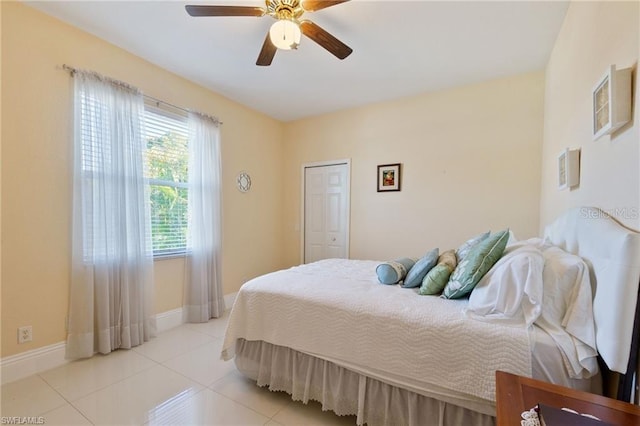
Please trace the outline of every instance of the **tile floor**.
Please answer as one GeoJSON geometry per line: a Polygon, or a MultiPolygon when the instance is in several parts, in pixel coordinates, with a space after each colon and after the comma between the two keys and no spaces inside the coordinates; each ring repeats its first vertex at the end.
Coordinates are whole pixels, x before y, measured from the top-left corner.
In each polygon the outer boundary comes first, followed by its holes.
{"type": "Polygon", "coordinates": [[[228,311],[224,317],[202,324],[186,324],[163,333],[151,341],[131,350],[116,351],[106,356],[99,355],[87,360],[78,361],[2,386],[0,412],[3,417],[41,417],[46,425],[276,425],[355,425],[355,417],[340,417],[331,412],[323,412],[319,403],[304,404],[292,401],[289,395],[260,388],[237,371],[233,362],[220,361],[222,341],[228,318],[228,311]]]}

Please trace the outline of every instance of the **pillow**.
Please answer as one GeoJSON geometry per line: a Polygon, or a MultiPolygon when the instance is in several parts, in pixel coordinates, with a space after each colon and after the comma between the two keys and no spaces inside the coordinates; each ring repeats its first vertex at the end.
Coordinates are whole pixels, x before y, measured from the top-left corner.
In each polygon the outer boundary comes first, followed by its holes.
{"type": "MultiPolygon", "coordinates": [[[[588,277],[589,273],[588,268],[583,259],[576,255],[567,252],[556,246],[551,246],[542,251],[546,261],[544,272],[544,297],[547,316],[555,322],[559,324],[564,321],[570,306],[573,298],[577,295],[573,290],[581,284],[582,276],[588,277]]],[[[591,286],[589,285],[588,291],[591,295],[591,286]]]]}
{"type": "Polygon", "coordinates": [[[485,233],[479,234],[463,243],[456,251],[457,258],[457,262],[460,263],[468,253],[472,247],[488,238],[491,232],[487,232],[485,233]]]}
{"type": "Polygon", "coordinates": [[[404,279],[408,272],[416,262],[412,259],[408,258],[402,258],[393,261],[385,262],[377,266],[376,271],[380,283],[385,284],[395,284],[404,279]]]}
{"type": "Polygon", "coordinates": [[[480,280],[501,257],[505,249],[509,236],[508,229],[494,234],[472,247],[457,266],[445,288],[443,294],[443,298],[454,299],[463,297],[470,293],[480,280]]]}
{"type": "Polygon", "coordinates": [[[445,287],[453,270],[449,264],[441,263],[432,268],[427,274],[423,280],[419,292],[420,295],[437,295],[441,293],[445,287]]]}
{"type": "Polygon", "coordinates": [[[439,249],[435,248],[428,253],[416,262],[414,266],[408,272],[403,284],[402,288],[412,288],[420,285],[427,274],[436,264],[438,260],[439,249]]]}
{"type": "Polygon", "coordinates": [[[438,264],[446,264],[450,266],[452,271],[456,269],[457,263],[457,259],[456,255],[455,250],[449,250],[444,252],[439,256],[438,260],[438,264]]]}
{"type": "Polygon", "coordinates": [[[592,376],[598,371],[595,327],[592,300],[592,290],[589,269],[583,259],[554,246],[546,246],[543,251],[545,262],[543,274],[543,312],[535,323],[553,338],[561,353],[570,378],[588,378],[592,376]]]}
{"type": "Polygon", "coordinates": [[[483,320],[497,320],[530,326],[535,322],[542,312],[543,293],[543,272],[545,263],[542,252],[534,246],[526,245],[512,250],[508,248],[502,257],[486,274],[472,291],[465,313],[471,317],[483,320]]]}
{"type": "Polygon", "coordinates": [[[438,259],[438,264],[428,272],[422,282],[419,292],[420,295],[433,295],[440,294],[446,285],[452,272],[455,268],[457,263],[456,255],[454,250],[450,250],[441,254],[438,259]]]}

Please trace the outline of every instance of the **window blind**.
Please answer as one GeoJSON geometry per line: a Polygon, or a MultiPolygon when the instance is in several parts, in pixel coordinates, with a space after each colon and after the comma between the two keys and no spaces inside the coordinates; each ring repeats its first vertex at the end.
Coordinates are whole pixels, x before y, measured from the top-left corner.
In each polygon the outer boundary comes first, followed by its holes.
{"type": "Polygon", "coordinates": [[[144,135],[146,146],[146,176],[149,186],[153,251],[155,256],[169,255],[186,252],[186,244],[188,213],[188,131],[186,116],[162,109],[155,105],[145,104],[145,120],[144,135]]]}
{"type": "Polygon", "coordinates": [[[131,182],[133,193],[139,189],[141,194],[144,189],[136,186],[143,176],[144,147],[140,140],[143,123],[139,106],[124,94],[116,91],[114,96],[107,88],[85,83],[76,88],[76,100],[75,111],[79,133],[77,134],[79,147],[79,174],[73,176],[82,178],[82,182],[77,182],[81,207],[82,223],[81,228],[83,257],[85,261],[94,262],[114,258],[121,254],[118,250],[122,235],[114,235],[112,229],[127,221],[127,207],[119,208],[115,206],[130,206],[129,200],[123,192],[123,182],[131,182]]]}

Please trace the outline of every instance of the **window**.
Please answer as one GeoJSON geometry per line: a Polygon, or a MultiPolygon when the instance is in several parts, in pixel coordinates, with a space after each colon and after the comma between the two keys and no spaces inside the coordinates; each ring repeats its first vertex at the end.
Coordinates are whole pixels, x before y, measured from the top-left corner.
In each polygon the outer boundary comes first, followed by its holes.
{"type": "Polygon", "coordinates": [[[188,129],[186,116],[174,113],[146,102],[145,107],[145,133],[147,168],[147,176],[149,187],[151,218],[152,243],[154,256],[162,256],[185,253],[186,248],[188,209],[188,129]]]}
{"type": "Polygon", "coordinates": [[[142,199],[147,193],[143,166],[145,150],[141,140],[143,118],[140,113],[142,104],[139,94],[122,83],[88,73],[74,78],[74,114],[75,118],[74,147],[73,251],[75,260],[81,250],[84,263],[117,265],[125,258],[147,253],[138,251],[139,247],[145,247],[145,241],[140,239],[146,230],[142,225],[145,217],[142,199]]]}

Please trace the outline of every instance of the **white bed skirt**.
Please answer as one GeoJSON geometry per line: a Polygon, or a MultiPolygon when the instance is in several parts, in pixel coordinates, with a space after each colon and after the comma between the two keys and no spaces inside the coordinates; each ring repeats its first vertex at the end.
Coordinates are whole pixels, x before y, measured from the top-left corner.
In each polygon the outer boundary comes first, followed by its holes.
{"type": "Polygon", "coordinates": [[[357,373],[328,361],[284,347],[270,344],[262,341],[249,341],[240,338],[236,343],[235,363],[239,370],[248,377],[256,381],[258,386],[267,386],[272,391],[284,391],[292,395],[292,399],[306,403],[310,400],[321,402],[323,410],[331,410],[340,415],[357,415],[357,425],[382,426],[452,426],[467,425],[482,426],[495,425],[495,417],[477,412],[403,389],[357,373]]]}

